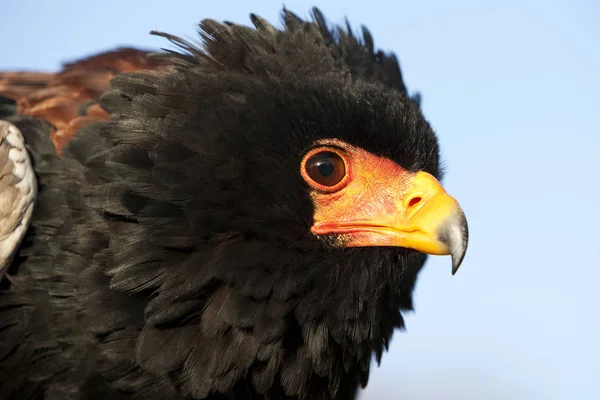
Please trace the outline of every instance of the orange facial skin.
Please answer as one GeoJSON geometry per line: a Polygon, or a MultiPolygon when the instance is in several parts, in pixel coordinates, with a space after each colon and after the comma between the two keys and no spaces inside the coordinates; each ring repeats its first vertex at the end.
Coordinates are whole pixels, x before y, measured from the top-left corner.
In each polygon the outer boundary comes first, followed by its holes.
{"type": "Polygon", "coordinates": [[[314,221],[310,231],[316,235],[338,235],[345,247],[398,246],[413,249],[428,254],[443,255],[452,254],[455,273],[465,254],[468,240],[468,231],[465,216],[456,200],[447,194],[437,179],[426,172],[409,172],[390,159],[377,156],[364,150],[336,140],[321,141],[303,157],[300,172],[312,189],[311,196],[314,206],[314,221]],[[325,151],[333,152],[341,157],[345,165],[345,175],[335,186],[323,186],[307,173],[306,163],[316,154],[325,151]]]}

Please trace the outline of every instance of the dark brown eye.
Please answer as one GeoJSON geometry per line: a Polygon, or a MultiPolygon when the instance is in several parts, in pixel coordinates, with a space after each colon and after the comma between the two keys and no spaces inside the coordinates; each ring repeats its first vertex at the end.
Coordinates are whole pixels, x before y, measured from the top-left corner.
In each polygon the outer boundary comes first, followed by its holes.
{"type": "Polygon", "coordinates": [[[323,151],[313,155],[306,161],[305,166],[306,173],[308,177],[318,184],[323,186],[330,187],[334,186],[343,180],[346,174],[346,170],[344,161],[337,153],[330,151],[323,151]]]}

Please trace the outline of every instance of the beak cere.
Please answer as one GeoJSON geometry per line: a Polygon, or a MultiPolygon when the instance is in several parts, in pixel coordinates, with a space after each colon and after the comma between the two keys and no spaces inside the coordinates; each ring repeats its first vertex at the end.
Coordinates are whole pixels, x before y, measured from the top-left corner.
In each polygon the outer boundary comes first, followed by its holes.
{"type": "Polygon", "coordinates": [[[345,247],[397,246],[416,250],[427,254],[438,255],[452,255],[452,275],[456,273],[464,258],[468,244],[468,226],[464,213],[456,200],[448,195],[438,180],[430,174],[422,171],[415,173],[404,170],[392,161],[369,154],[362,162],[364,168],[355,168],[351,182],[339,192],[332,194],[315,193],[312,198],[315,205],[314,223],[311,229],[312,233],[318,235],[339,235],[345,247]],[[364,162],[366,158],[374,159],[370,164],[364,162]]]}

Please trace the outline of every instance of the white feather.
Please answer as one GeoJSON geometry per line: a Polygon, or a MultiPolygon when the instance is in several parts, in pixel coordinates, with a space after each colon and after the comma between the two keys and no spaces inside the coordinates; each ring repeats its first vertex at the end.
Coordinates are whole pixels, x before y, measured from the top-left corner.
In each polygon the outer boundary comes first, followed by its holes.
{"type": "Polygon", "coordinates": [[[3,277],[28,229],[31,219],[37,194],[37,183],[34,171],[25,144],[24,137],[18,128],[9,122],[0,120],[0,279],[3,277]]]}

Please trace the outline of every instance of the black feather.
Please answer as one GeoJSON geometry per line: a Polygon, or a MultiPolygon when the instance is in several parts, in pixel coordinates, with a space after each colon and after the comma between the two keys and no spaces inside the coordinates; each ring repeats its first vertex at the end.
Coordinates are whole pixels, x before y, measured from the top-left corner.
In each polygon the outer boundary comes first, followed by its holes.
{"type": "Polygon", "coordinates": [[[313,211],[308,191],[297,170],[302,153],[319,139],[336,138],[389,158],[411,171],[424,170],[440,177],[438,141],[416,104],[408,96],[396,57],[375,50],[372,35],[364,28],[361,40],[348,28],[330,27],[316,8],[310,23],[284,10],[285,30],[278,30],[255,14],[251,18],[255,28],[206,20],[200,24],[201,47],[161,32],[180,49],[160,54],[176,67],[167,71],[117,76],[99,103],[112,115],[112,122],[92,125],[79,131],[60,159],[49,150],[48,126],[22,117],[18,122],[31,148],[41,189],[33,225],[10,271],[15,282],[0,289],[0,398],[5,399],[184,399],[354,399],[358,388],[367,384],[371,357],[381,358],[394,329],[404,325],[400,310],[412,308],[411,293],[426,256],[401,248],[338,248],[310,234],[313,211]]]}

